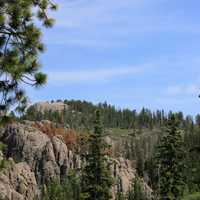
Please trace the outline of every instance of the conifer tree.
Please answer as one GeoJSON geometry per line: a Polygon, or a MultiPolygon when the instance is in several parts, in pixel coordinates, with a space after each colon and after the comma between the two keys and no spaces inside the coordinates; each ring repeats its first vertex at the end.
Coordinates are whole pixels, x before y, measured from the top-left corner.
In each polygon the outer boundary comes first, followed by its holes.
{"type": "Polygon", "coordinates": [[[135,177],[135,178],[132,183],[132,185],[127,194],[127,200],[147,200],[147,199],[141,186],[141,184],[138,177],[135,177]]]}
{"type": "Polygon", "coordinates": [[[142,149],[139,139],[137,143],[136,141],[135,148],[135,152],[137,156],[136,157],[136,168],[137,172],[140,177],[143,177],[144,175],[145,161],[144,152],[143,147],[142,149]]]}
{"type": "Polygon", "coordinates": [[[43,186],[40,200],[80,200],[80,196],[79,198],[80,192],[80,185],[79,178],[75,172],[74,171],[70,171],[65,179],[60,182],[61,181],[55,180],[54,180],[47,184],[47,186],[43,186]]]}
{"type": "Polygon", "coordinates": [[[108,168],[106,162],[106,156],[105,151],[107,147],[103,139],[103,131],[101,123],[100,115],[100,111],[96,111],[96,114],[94,124],[94,133],[90,135],[89,144],[89,148],[88,152],[85,156],[85,166],[82,172],[82,199],[87,200],[108,200],[112,198],[111,193],[112,179],[108,168]]]}
{"type": "Polygon", "coordinates": [[[158,192],[161,200],[178,200],[181,198],[184,187],[184,155],[182,138],[181,133],[179,129],[179,124],[176,118],[176,115],[173,114],[168,121],[167,129],[166,130],[167,134],[162,138],[160,144],[158,145],[156,159],[157,159],[158,173],[158,192]]]}
{"type": "Polygon", "coordinates": [[[40,65],[38,59],[39,53],[44,52],[44,46],[41,40],[42,31],[36,24],[36,18],[40,20],[45,27],[51,27],[53,24],[53,19],[49,18],[46,11],[56,9],[56,5],[49,0],[0,0],[0,116],[2,121],[8,118],[8,116],[11,107],[17,107],[17,111],[22,112],[26,105],[27,99],[23,89],[23,84],[35,87],[43,85],[46,81],[46,75],[40,72],[40,65]]]}

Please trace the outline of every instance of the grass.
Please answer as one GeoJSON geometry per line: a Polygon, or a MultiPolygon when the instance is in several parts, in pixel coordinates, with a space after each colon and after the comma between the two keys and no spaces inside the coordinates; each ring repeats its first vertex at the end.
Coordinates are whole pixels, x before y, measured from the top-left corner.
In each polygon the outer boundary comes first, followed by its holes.
{"type": "MultiPolygon", "coordinates": [[[[105,130],[106,135],[114,137],[126,137],[130,136],[133,132],[133,129],[129,129],[115,128],[110,128],[105,130]]],[[[145,129],[142,129],[142,133],[139,134],[139,132],[136,136],[136,137],[152,135],[157,134],[155,135],[159,134],[160,136],[160,129],[152,129],[154,130],[147,129],[143,128],[145,129]]],[[[138,129],[137,132],[139,131],[138,129]]]]}
{"type": "Polygon", "coordinates": [[[132,129],[128,129],[114,128],[109,128],[111,129],[106,129],[105,131],[107,135],[119,137],[129,136],[132,132],[132,129]]]}

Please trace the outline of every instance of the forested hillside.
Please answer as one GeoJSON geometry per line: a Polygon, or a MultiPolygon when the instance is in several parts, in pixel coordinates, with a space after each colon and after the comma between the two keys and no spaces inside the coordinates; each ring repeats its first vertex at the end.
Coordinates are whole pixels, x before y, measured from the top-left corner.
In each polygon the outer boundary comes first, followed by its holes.
{"type": "Polygon", "coordinates": [[[180,134],[182,142],[182,146],[184,154],[182,174],[184,178],[184,194],[198,192],[200,185],[200,164],[199,166],[200,158],[199,154],[200,144],[200,117],[198,114],[194,120],[192,116],[184,116],[183,112],[175,113],[171,112],[167,113],[162,110],[154,112],[144,108],[139,113],[135,110],[125,109],[119,109],[106,103],[100,103],[96,105],[89,102],[83,101],[68,100],[62,101],[53,101],[49,103],[50,107],[54,105],[57,102],[61,102],[64,108],[58,111],[48,110],[39,111],[35,105],[29,107],[26,113],[22,118],[28,120],[39,121],[44,120],[48,120],[52,121],[60,127],[66,127],[72,130],[77,134],[85,131],[85,134],[90,131],[93,123],[95,110],[100,110],[104,127],[104,137],[108,136],[111,138],[112,152],[112,156],[117,157],[121,156],[129,160],[131,160],[133,167],[137,169],[138,176],[144,179],[155,192],[158,190],[159,185],[159,177],[156,158],[161,140],[166,134],[166,128],[171,117],[175,116],[177,123],[177,130],[180,134]]]}

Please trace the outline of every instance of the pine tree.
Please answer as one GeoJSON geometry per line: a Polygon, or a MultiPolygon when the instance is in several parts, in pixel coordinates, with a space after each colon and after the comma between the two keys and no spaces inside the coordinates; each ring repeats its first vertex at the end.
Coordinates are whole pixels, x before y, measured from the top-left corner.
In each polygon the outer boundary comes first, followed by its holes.
{"type": "Polygon", "coordinates": [[[119,181],[116,194],[115,200],[126,200],[126,196],[124,195],[121,183],[120,179],[119,181]]]}
{"type": "Polygon", "coordinates": [[[75,171],[71,170],[67,175],[62,181],[54,180],[47,184],[47,187],[45,184],[42,188],[42,192],[40,200],[80,200],[80,181],[79,177],[75,171]]]}
{"type": "Polygon", "coordinates": [[[158,173],[158,192],[160,196],[160,199],[165,200],[177,200],[181,198],[184,187],[184,174],[183,176],[184,168],[184,155],[182,138],[181,133],[179,130],[179,124],[176,118],[176,115],[173,114],[168,121],[167,129],[166,130],[167,134],[162,138],[160,144],[158,145],[156,159],[157,159],[158,173]]]}
{"type": "Polygon", "coordinates": [[[55,10],[57,6],[49,0],[17,0],[13,1],[9,0],[0,0],[0,103],[0,112],[1,120],[3,121],[8,118],[8,116],[10,109],[17,106],[17,111],[22,112],[25,108],[27,101],[27,99],[23,89],[23,84],[29,85],[35,87],[43,85],[46,81],[46,75],[40,72],[40,65],[38,61],[39,52],[40,53],[44,51],[44,46],[41,41],[41,29],[36,26],[36,17],[43,22],[44,27],[51,27],[53,24],[53,19],[48,17],[47,13],[48,9],[55,10]]]}
{"type": "Polygon", "coordinates": [[[136,161],[136,168],[137,172],[140,177],[143,177],[144,175],[145,162],[144,151],[141,145],[141,141],[139,139],[135,144],[136,161]]]}
{"type": "Polygon", "coordinates": [[[147,199],[141,186],[141,184],[138,177],[135,177],[135,178],[132,183],[132,185],[127,194],[127,200],[147,200],[147,199]]]}
{"type": "Polygon", "coordinates": [[[105,151],[107,147],[107,146],[104,141],[102,136],[103,130],[101,125],[100,112],[96,110],[96,115],[94,125],[94,133],[90,135],[89,144],[89,149],[87,155],[85,155],[85,161],[86,164],[82,172],[82,199],[87,200],[108,200],[112,198],[111,193],[112,179],[110,173],[106,164],[106,158],[105,151]]]}

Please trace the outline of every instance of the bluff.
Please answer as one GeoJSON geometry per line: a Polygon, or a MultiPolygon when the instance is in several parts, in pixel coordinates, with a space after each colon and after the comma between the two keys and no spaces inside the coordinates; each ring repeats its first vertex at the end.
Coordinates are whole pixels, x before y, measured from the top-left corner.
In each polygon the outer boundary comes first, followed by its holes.
{"type": "MultiPolygon", "coordinates": [[[[39,196],[39,189],[41,185],[45,184],[54,179],[62,179],[67,174],[70,169],[74,169],[79,173],[81,166],[81,160],[79,155],[70,150],[64,142],[62,136],[57,135],[52,137],[49,137],[33,125],[36,122],[25,121],[22,123],[14,123],[0,129],[0,141],[7,145],[7,149],[4,153],[5,157],[14,160],[11,165],[0,172],[0,189],[2,196],[7,198],[10,200],[33,200],[35,196],[39,196]]],[[[119,187],[124,193],[128,190],[136,174],[136,170],[131,166],[131,162],[122,157],[110,158],[110,169],[115,180],[119,180],[113,188],[113,197],[119,187]]],[[[147,195],[151,197],[151,190],[143,181],[143,188],[147,195]]]]}

